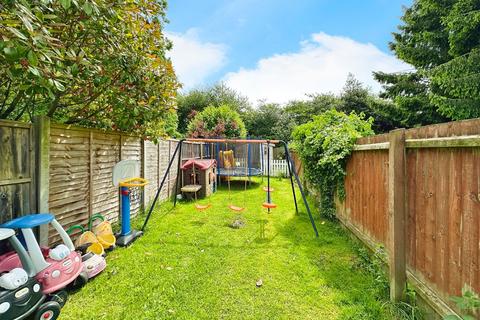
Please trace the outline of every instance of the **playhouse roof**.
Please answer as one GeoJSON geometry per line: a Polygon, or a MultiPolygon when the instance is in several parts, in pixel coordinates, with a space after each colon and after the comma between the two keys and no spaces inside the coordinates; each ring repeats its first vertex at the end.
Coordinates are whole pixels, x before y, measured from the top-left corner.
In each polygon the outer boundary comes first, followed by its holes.
{"type": "Polygon", "coordinates": [[[216,165],[216,160],[212,159],[188,159],[181,167],[182,170],[188,169],[194,166],[195,164],[195,169],[201,170],[205,170],[212,167],[216,165]]]}

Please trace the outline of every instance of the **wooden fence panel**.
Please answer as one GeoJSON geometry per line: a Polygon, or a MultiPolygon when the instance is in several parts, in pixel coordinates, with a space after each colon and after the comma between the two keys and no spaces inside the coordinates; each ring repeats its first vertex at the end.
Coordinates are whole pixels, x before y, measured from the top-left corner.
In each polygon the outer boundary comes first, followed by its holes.
{"type": "Polygon", "coordinates": [[[119,195],[118,188],[112,185],[112,175],[115,164],[121,160],[120,153],[120,144],[121,137],[119,134],[107,133],[103,133],[95,131],[91,131],[91,145],[90,149],[92,153],[90,157],[92,164],[92,174],[91,178],[92,182],[90,191],[92,195],[91,210],[90,214],[94,214],[99,213],[106,217],[111,221],[117,221],[119,210],[119,195]]]}
{"type": "Polygon", "coordinates": [[[479,233],[480,191],[479,187],[480,173],[480,151],[475,148],[451,148],[437,149],[417,149],[409,150],[407,154],[408,165],[407,172],[409,194],[409,216],[407,222],[408,245],[407,250],[408,263],[411,270],[417,277],[435,289],[445,301],[449,301],[450,296],[460,296],[462,287],[466,284],[480,292],[479,245],[479,233]]]}
{"type": "MultiPolygon", "coordinates": [[[[136,160],[143,164],[142,145],[142,141],[139,137],[123,136],[121,148],[121,160],[136,160]]],[[[143,191],[138,188],[131,188],[131,213],[133,217],[138,214],[142,207],[143,200],[142,197],[143,191]]],[[[143,173],[143,167],[141,171],[143,173]]]]}
{"type": "Polygon", "coordinates": [[[347,173],[345,181],[345,187],[346,195],[344,203],[339,205],[338,210],[339,219],[354,224],[358,229],[375,242],[386,246],[388,238],[388,151],[382,150],[374,151],[362,151],[356,152],[352,155],[347,164],[347,173]]]}
{"type": "Polygon", "coordinates": [[[32,125],[19,122],[0,120],[0,223],[4,222],[21,215],[30,213],[36,210],[35,202],[34,165],[33,130],[32,125]]]}
{"type": "Polygon", "coordinates": [[[152,201],[155,195],[158,188],[158,182],[160,173],[158,169],[160,164],[159,161],[159,150],[160,144],[155,144],[150,141],[145,141],[145,158],[144,162],[145,166],[145,178],[150,182],[145,188],[145,203],[148,204],[152,201]]]}
{"type": "MultiPolygon", "coordinates": [[[[50,131],[49,186],[49,209],[56,217],[60,224],[66,228],[74,224],[84,224],[88,223],[89,213],[90,195],[89,191],[90,181],[89,171],[90,159],[90,135],[88,131],[82,130],[73,130],[60,126],[52,126],[50,131]]],[[[59,236],[50,227],[49,238],[49,242],[55,242],[59,240],[59,236]]]]}

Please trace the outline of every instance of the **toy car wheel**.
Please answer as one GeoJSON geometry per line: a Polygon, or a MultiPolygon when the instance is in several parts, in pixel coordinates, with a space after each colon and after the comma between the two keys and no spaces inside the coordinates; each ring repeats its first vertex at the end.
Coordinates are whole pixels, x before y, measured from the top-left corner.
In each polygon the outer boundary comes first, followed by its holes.
{"type": "Polygon", "coordinates": [[[63,290],[56,292],[55,293],[51,295],[51,299],[49,300],[57,302],[60,306],[62,309],[66,302],[67,302],[68,296],[67,292],[63,290]]]}
{"type": "Polygon", "coordinates": [[[41,305],[36,312],[33,318],[35,320],[53,320],[57,319],[60,314],[61,307],[60,306],[57,302],[53,301],[49,301],[41,305]]]}
{"type": "Polygon", "coordinates": [[[86,272],[81,272],[79,276],[74,280],[73,285],[72,285],[74,289],[79,289],[83,287],[88,281],[88,276],[86,272]]]}

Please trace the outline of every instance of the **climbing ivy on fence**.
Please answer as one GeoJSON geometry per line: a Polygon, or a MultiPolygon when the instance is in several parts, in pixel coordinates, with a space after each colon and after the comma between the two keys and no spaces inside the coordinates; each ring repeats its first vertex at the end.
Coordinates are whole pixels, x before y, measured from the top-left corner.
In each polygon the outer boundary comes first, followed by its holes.
{"type": "Polygon", "coordinates": [[[347,158],[352,151],[357,138],[374,134],[371,127],[373,122],[373,118],[365,119],[363,114],[358,115],[354,113],[348,115],[333,109],[326,112],[319,116],[314,117],[312,121],[297,127],[294,131],[292,135],[294,142],[293,148],[299,153],[301,159],[304,164],[306,178],[314,187],[318,188],[321,194],[320,204],[322,212],[326,217],[332,218],[335,216],[334,195],[336,190],[342,199],[345,193],[344,188],[345,169],[347,158]]]}

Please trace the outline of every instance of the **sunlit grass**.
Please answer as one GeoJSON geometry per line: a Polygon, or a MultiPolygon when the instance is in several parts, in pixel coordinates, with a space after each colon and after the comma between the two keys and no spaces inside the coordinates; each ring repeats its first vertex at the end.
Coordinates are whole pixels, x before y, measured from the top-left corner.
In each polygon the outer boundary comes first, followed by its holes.
{"type": "MultiPolygon", "coordinates": [[[[200,203],[212,203],[212,208],[203,212],[196,211],[192,203],[181,203],[175,208],[168,202],[155,211],[145,235],[128,248],[120,248],[108,254],[108,270],[77,293],[71,295],[69,301],[62,311],[61,319],[390,319],[383,307],[385,301],[371,276],[354,267],[356,259],[350,240],[337,225],[320,219],[318,213],[314,213],[320,234],[319,239],[315,237],[303,205],[299,202],[300,213],[296,216],[289,180],[273,179],[273,201],[279,206],[269,214],[260,206],[265,197],[259,178],[244,193],[242,181],[234,183],[234,189],[230,194],[223,186],[216,194],[200,203]],[[230,203],[239,206],[247,206],[246,210],[240,214],[233,213],[227,207],[230,203]],[[244,219],[245,227],[233,230],[229,225],[237,218],[244,219]],[[261,220],[266,220],[264,238],[260,233],[261,220]],[[256,281],[263,279],[263,286],[257,288],[256,281]]],[[[134,222],[141,226],[142,218],[134,222]]]]}

